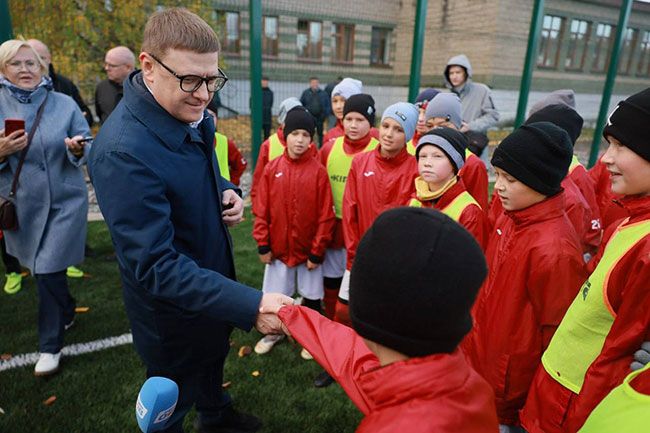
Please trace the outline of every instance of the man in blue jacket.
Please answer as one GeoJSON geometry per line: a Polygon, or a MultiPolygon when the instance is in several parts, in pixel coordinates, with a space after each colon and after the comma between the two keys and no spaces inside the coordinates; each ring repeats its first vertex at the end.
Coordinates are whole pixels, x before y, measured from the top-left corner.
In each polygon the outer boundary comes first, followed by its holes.
{"type": "Polygon", "coordinates": [[[177,382],[180,390],[178,405],[164,432],[181,432],[184,415],[196,403],[199,432],[257,432],[261,424],[257,418],[236,412],[227,393],[222,390],[223,364],[229,349],[229,336],[234,326],[249,331],[254,325],[263,333],[280,333],[280,324],[275,316],[257,313],[263,305],[292,303],[289,297],[264,295],[259,291],[236,282],[231,240],[227,227],[239,223],[243,215],[243,204],[236,188],[221,177],[213,148],[214,123],[204,110],[214,94],[228,80],[218,68],[219,42],[213,30],[199,17],[184,9],[171,8],[152,15],[145,28],[140,60],[143,71],[132,73],[124,83],[124,97],[101,129],[90,157],[89,168],[99,204],[113,239],[123,284],[123,295],[136,349],[147,367],[147,376],[165,376],[177,382]]]}

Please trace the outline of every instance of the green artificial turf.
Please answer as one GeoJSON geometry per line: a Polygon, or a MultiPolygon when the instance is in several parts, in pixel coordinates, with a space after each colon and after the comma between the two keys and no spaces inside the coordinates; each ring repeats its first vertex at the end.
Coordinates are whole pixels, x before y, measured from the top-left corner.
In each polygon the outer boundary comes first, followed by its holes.
{"type": "MultiPolygon", "coordinates": [[[[107,433],[138,432],[134,411],[137,393],[145,378],[145,370],[132,345],[128,345],[84,355],[63,358],[61,371],[50,379],[33,377],[33,366],[0,372],[0,407],[6,412],[0,415],[0,432],[7,433],[107,433]],[[43,405],[44,401],[53,395],[57,397],[52,405],[43,405]]],[[[231,383],[228,388],[238,409],[260,416],[265,424],[262,432],[303,432],[308,433],[353,432],[362,416],[337,385],[324,389],[313,388],[312,379],[321,370],[314,361],[305,361],[299,356],[300,348],[285,340],[265,356],[254,354],[241,358],[236,353],[242,345],[254,346],[260,335],[255,331],[248,333],[237,330],[232,335],[232,349],[226,364],[224,380],[231,383]],[[261,374],[256,377],[252,375],[255,370],[261,374]]],[[[78,305],[91,308],[87,313],[78,314],[73,328],[66,332],[65,345],[90,341],[123,334],[129,331],[129,324],[124,311],[117,262],[104,260],[113,250],[106,225],[101,222],[89,223],[88,241],[99,257],[87,259],[80,267],[91,277],[80,279],[69,279],[72,293],[78,305]]],[[[37,296],[34,278],[24,278],[23,288],[18,294],[9,296],[0,290],[0,353],[19,354],[37,351],[37,296]]],[[[238,276],[241,281],[254,287],[261,287],[263,269],[257,257],[255,244],[251,236],[251,214],[247,212],[246,220],[232,231],[238,276]]],[[[194,431],[191,424],[195,414],[191,413],[186,420],[186,432],[194,431]]]]}

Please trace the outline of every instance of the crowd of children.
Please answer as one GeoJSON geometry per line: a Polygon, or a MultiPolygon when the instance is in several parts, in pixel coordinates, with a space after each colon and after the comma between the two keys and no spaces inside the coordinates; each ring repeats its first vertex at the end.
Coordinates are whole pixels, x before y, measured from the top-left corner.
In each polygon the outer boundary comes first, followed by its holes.
{"type": "MultiPolygon", "coordinates": [[[[303,305],[276,309],[288,332],[303,346],[302,357],[319,361],[325,371],[315,379],[316,387],[337,381],[366,416],[357,431],[516,432],[543,433],[605,432],[613,424],[625,432],[640,431],[650,420],[650,370],[641,363],[630,370],[636,351],[646,362],[650,336],[650,97],[649,88],[621,102],[610,116],[603,134],[610,147],[589,173],[577,160],[573,148],[584,122],[575,109],[572,92],[555,92],[534,106],[525,124],[503,139],[490,159],[497,176],[490,204],[486,165],[468,149],[468,136],[462,132],[461,101],[455,94],[426,89],[414,104],[398,102],[385,109],[375,130],[375,102],[357,79],[345,78],[332,91],[332,105],[337,121],[320,150],[313,142],[314,120],[295,99],[283,101],[281,127],[262,146],[253,182],[254,235],[265,270],[263,290],[301,296],[303,305]],[[622,406],[635,410],[634,420],[610,421],[622,406]]],[[[256,346],[257,353],[265,353],[282,337],[266,336],[256,346]]]]}

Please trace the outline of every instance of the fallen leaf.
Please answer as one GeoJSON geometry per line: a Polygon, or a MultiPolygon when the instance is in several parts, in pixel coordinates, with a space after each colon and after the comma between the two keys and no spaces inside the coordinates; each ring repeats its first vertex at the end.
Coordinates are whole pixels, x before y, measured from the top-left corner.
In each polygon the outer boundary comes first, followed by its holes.
{"type": "Polygon", "coordinates": [[[51,396],[42,403],[45,404],[43,405],[50,406],[56,401],[57,397],[54,395],[52,396],[51,396]]]}
{"type": "Polygon", "coordinates": [[[88,273],[85,273],[84,271],[83,278],[89,279],[92,278],[92,275],[88,273]]]}
{"type": "Polygon", "coordinates": [[[230,387],[232,383],[231,381],[228,381],[224,383],[223,382],[222,387],[224,389],[226,389],[230,387]]]}
{"type": "Polygon", "coordinates": [[[76,307],[75,309],[75,313],[85,313],[89,311],[91,309],[88,307],[76,307]]]}
{"type": "Polygon", "coordinates": [[[5,361],[10,360],[12,357],[12,355],[8,353],[4,353],[0,355],[0,360],[5,361]]]}
{"type": "Polygon", "coordinates": [[[256,370],[252,372],[252,376],[256,377],[260,376],[261,373],[258,371],[256,370]]]}
{"type": "Polygon", "coordinates": [[[4,415],[5,413],[5,412],[0,406],[0,414],[4,415]]]}
{"type": "Polygon", "coordinates": [[[240,357],[244,357],[252,353],[252,349],[250,346],[244,345],[246,346],[241,346],[238,352],[238,356],[240,357]]]}

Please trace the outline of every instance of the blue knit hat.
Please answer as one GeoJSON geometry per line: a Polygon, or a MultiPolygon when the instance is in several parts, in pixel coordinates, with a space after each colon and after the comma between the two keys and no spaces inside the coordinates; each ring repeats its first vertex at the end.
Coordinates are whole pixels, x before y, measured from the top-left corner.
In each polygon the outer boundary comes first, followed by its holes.
{"type": "Polygon", "coordinates": [[[419,114],[419,112],[415,105],[405,102],[399,102],[387,107],[382,116],[382,121],[387,118],[390,118],[398,122],[404,130],[406,141],[409,141],[414,135],[419,114]]]}

